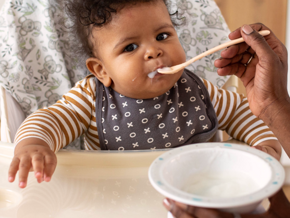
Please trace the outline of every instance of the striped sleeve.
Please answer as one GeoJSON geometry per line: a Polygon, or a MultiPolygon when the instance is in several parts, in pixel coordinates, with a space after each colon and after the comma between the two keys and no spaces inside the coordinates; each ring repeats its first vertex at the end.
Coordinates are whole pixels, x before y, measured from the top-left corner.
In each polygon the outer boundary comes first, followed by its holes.
{"type": "Polygon", "coordinates": [[[212,104],[216,113],[219,125],[218,127],[220,130],[224,130],[232,137],[236,139],[244,142],[250,145],[254,146],[264,141],[269,140],[278,140],[273,133],[264,122],[252,114],[251,110],[250,110],[247,98],[240,94],[222,89],[218,88],[208,81],[203,79],[202,79],[205,85],[208,90],[212,104]]]}
{"type": "Polygon", "coordinates": [[[76,84],[67,94],[63,95],[62,99],[46,109],[39,109],[28,117],[22,124],[18,130],[15,139],[15,145],[24,139],[33,137],[41,139],[47,143],[54,152],[55,152],[67,145],[83,134],[85,134],[85,147],[89,150],[95,150],[99,149],[99,143],[96,123],[95,110],[95,86],[94,77],[91,75],[76,84]]]}

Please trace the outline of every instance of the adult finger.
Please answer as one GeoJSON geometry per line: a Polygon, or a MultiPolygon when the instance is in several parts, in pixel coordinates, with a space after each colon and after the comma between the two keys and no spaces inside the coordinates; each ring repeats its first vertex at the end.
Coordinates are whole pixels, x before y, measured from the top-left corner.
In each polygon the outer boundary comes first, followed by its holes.
{"type": "Polygon", "coordinates": [[[44,172],[44,179],[47,183],[48,182],[50,181],[53,174],[55,170],[57,164],[57,160],[55,155],[53,152],[52,155],[47,155],[45,156],[45,160],[44,165],[45,163],[44,172]]]}
{"type": "MultiPolygon", "coordinates": [[[[221,52],[221,57],[226,58],[231,58],[238,54],[244,53],[246,51],[252,54],[254,54],[255,53],[253,49],[246,43],[244,42],[237,44],[229,47],[221,52]]],[[[232,40],[242,37],[241,31],[241,27],[233,31],[229,34],[229,38],[232,40]]],[[[270,29],[260,23],[255,23],[257,24],[252,24],[250,25],[254,30],[259,31],[264,30],[268,30],[270,29]]]]}
{"type": "MultiPolygon", "coordinates": [[[[168,204],[171,206],[164,206],[169,210],[170,210],[173,215],[177,218],[200,218],[198,217],[207,218],[233,218],[237,217],[237,215],[232,213],[227,212],[223,212],[219,210],[215,209],[203,208],[191,206],[186,205],[182,203],[172,201],[172,200],[168,199],[169,201],[165,204],[169,205],[168,204]]],[[[274,218],[273,216],[269,216],[269,214],[268,213],[264,213],[262,214],[238,214],[239,217],[244,218],[274,218]]]]}
{"type": "Polygon", "coordinates": [[[9,168],[8,175],[8,181],[10,182],[14,182],[16,174],[19,168],[19,165],[20,161],[18,157],[14,157],[12,160],[12,161],[9,168]]]}
{"type": "Polygon", "coordinates": [[[243,65],[245,64],[238,63],[232,64],[222,68],[219,68],[217,71],[218,75],[223,76],[230,75],[234,75],[241,79],[242,82],[245,87],[248,86],[250,86],[249,87],[253,85],[253,81],[256,68],[256,66],[255,64],[259,61],[253,59],[249,65],[247,66],[243,65]]]}
{"type": "Polygon", "coordinates": [[[281,188],[276,194],[269,198],[270,203],[273,204],[277,202],[280,202],[280,199],[287,199],[287,197],[286,197],[284,192],[281,188]]]}
{"type": "MultiPolygon", "coordinates": [[[[228,37],[232,40],[242,37],[241,31],[242,27],[240,27],[236,29],[230,33],[228,37]]],[[[270,29],[261,23],[256,23],[254,24],[250,24],[249,26],[253,29],[257,31],[267,30],[271,30],[270,29]]]]}
{"type": "Polygon", "coordinates": [[[212,218],[234,218],[234,214],[220,211],[216,209],[205,208],[199,207],[191,206],[178,202],[174,202],[175,205],[185,211],[190,215],[191,215],[194,217],[212,218]]]}
{"type": "Polygon", "coordinates": [[[220,54],[222,58],[232,58],[236,56],[237,55],[241,54],[245,52],[250,52],[252,51],[248,44],[244,43],[238,43],[240,44],[233,45],[222,51],[221,50],[221,54],[220,54]]]}
{"type": "MultiPolygon", "coordinates": [[[[283,44],[275,35],[270,29],[263,24],[259,23],[254,24],[246,25],[245,25],[232,32],[229,36],[230,39],[238,38],[242,36],[245,40],[245,36],[244,31],[241,30],[244,29],[245,26],[250,26],[256,32],[263,30],[267,30],[271,31],[269,35],[262,37],[261,35],[260,37],[265,39],[271,50],[278,55],[278,56],[283,62],[287,62],[287,50],[285,46],[283,44]]],[[[251,44],[246,40],[245,41],[252,49],[252,48],[251,44]]],[[[254,40],[253,43],[255,44],[254,40]]],[[[257,43],[257,46],[259,47],[257,43]]]]}
{"type": "Polygon", "coordinates": [[[175,205],[173,200],[167,198],[163,200],[163,204],[166,209],[176,218],[193,218],[195,217],[191,216],[188,214],[181,208],[175,205]]]}
{"type": "Polygon", "coordinates": [[[206,218],[234,218],[234,216],[232,213],[222,212],[218,210],[214,209],[202,208],[188,205],[168,199],[165,199],[163,204],[176,218],[197,218],[201,217],[206,218]]]}
{"type": "Polygon", "coordinates": [[[268,61],[272,59],[273,57],[277,57],[276,56],[274,52],[268,44],[263,36],[262,36],[250,26],[248,25],[244,25],[241,30],[242,30],[242,36],[247,44],[253,49],[262,62],[263,62],[266,57],[268,60],[268,61]]]}
{"type": "Polygon", "coordinates": [[[245,64],[251,59],[252,55],[252,54],[248,52],[244,52],[246,53],[239,54],[231,58],[222,58],[216,59],[214,63],[216,68],[222,68],[232,64],[237,63],[245,64]]]}
{"type": "Polygon", "coordinates": [[[268,211],[268,214],[272,215],[272,217],[288,218],[290,213],[290,203],[282,189],[275,194],[275,195],[270,198],[269,197],[270,203],[270,207],[268,211]]]}

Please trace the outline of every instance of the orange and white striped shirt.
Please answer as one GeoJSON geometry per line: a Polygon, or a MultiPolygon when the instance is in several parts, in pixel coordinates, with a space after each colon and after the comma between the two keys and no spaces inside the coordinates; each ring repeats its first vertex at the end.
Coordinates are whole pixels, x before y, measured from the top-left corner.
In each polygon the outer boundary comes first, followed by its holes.
{"type": "MultiPolygon", "coordinates": [[[[15,140],[16,144],[22,140],[31,137],[38,138],[44,140],[50,147],[55,152],[67,145],[84,133],[85,149],[90,150],[99,150],[100,146],[97,128],[95,108],[96,98],[96,89],[95,78],[92,74],[78,82],[78,83],[56,103],[46,109],[39,109],[28,117],[22,124],[18,130],[15,140]]],[[[207,89],[218,120],[218,128],[227,132],[231,137],[244,142],[250,145],[256,145],[263,141],[277,139],[267,126],[262,121],[251,113],[247,99],[243,95],[218,88],[206,80],[202,80],[207,89]]]]}

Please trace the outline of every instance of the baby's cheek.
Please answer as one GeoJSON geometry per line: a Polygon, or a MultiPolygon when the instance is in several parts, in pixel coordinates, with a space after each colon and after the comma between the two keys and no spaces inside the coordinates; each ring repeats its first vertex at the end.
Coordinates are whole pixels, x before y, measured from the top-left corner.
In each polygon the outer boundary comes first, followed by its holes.
{"type": "Polygon", "coordinates": [[[182,47],[181,47],[179,51],[172,54],[175,54],[176,58],[177,58],[178,62],[177,64],[184,63],[186,60],[186,55],[182,47]]]}

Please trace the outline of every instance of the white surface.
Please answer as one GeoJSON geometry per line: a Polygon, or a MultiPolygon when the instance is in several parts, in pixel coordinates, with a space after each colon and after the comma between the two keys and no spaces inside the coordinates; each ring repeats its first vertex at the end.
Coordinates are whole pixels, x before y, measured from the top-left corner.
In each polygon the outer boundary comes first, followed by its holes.
{"type": "Polygon", "coordinates": [[[0,0],[0,8],[1,8],[5,1],[6,0],[0,0]]]}
{"type": "Polygon", "coordinates": [[[14,138],[16,134],[17,130],[22,122],[24,121],[25,117],[25,115],[18,102],[2,87],[0,87],[0,92],[1,100],[0,98],[1,124],[1,141],[8,142],[14,142],[14,138]]]}
{"type": "Polygon", "coordinates": [[[12,208],[19,204],[22,200],[22,196],[18,193],[13,191],[1,188],[0,189],[0,210],[6,208],[12,208]]]}
{"type": "MultiPolygon", "coordinates": [[[[163,154],[152,163],[149,170],[149,179],[154,188],[165,196],[180,202],[196,206],[216,208],[220,208],[227,211],[241,213],[247,213],[253,211],[262,200],[272,195],[280,189],[283,184],[285,176],[283,167],[277,160],[265,153],[251,147],[225,143],[202,143],[182,147],[171,150],[163,154]],[[227,176],[218,179],[225,179],[231,176],[239,177],[238,181],[244,181],[239,185],[246,186],[238,188],[244,190],[240,190],[229,188],[232,190],[224,190],[229,187],[222,186],[225,189],[220,189],[220,195],[216,194],[216,189],[209,194],[205,191],[200,191],[197,193],[186,192],[192,188],[188,188],[200,176],[205,177],[210,174],[215,175],[222,174],[227,176]],[[252,183],[248,183],[243,176],[245,173],[251,180],[255,181],[256,188],[252,189],[252,183]],[[248,189],[249,193],[235,193],[238,191],[245,191],[248,189]],[[226,196],[220,197],[226,193],[226,196]]],[[[211,186],[217,186],[217,181],[216,183],[211,186]]],[[[225,183],[230,181],[222,180],[225,183]]],[[[205,190],[209,187],[203,187],[205,190]]]]}
{"type": "Polygon", "coordinates": [[[33,176],[33,172],[29,176],[28,186],[24,189],[18,188],[17,181],[11,184],[7,180],[7,171],[13,155],[13,144],[0,142],[0,184],[1,190],[4,194],[8,190],[13,191],[5,198],[0,199],[0,218],[78,218],[82,217],[87,218],[117,218],[159,218],[166,217],[167,212],[162,203],[164,197],[153,188],[150,183],[148,177],[148,168],[153,161],[166,151],[111,152],[101,151],[94,152],[90,151],[61,151],[57,153],[58,165],[51,182],[38,184],[33,176]]]}
{"type": "Polygon", "coordinates": [[[3,218],[109,218],[159,218],[166,217],[167,212],[162,203],[164,197],[155,190],[151,185],[148,179],[148,169],[152,161],[165,151],[123,152],[109,152],[61,151],[57,153],[58,165],[51,182],[38,184],[33,176],[33,172],[29,176],[28,186],[24,189],[18,188],[18,180],[12,184],[7,181],[7,172],[13,153],[13,146],[9,144],[0,143],[0,188],[0,196],[10,190],[16,194],[6,195],[5,199],[0,197],[0,217],[3,218]],[[19,198],[23,198],[22,202],[19,198]],[[11,203],[7,203],[10,199],[11,203]]]}

